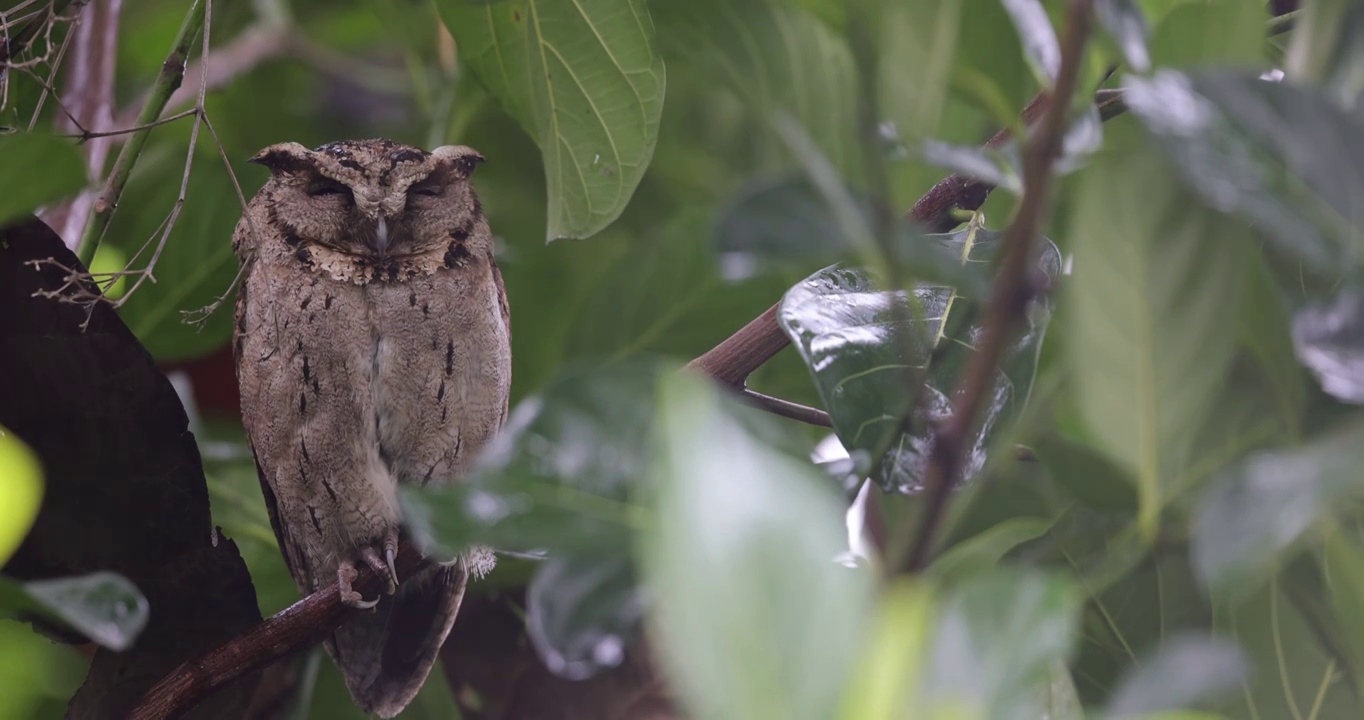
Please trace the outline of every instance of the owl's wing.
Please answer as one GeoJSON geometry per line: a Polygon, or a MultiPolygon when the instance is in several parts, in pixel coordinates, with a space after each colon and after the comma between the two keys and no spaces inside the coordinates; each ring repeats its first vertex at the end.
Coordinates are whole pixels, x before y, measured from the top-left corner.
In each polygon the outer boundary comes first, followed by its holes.
{"type": "Polygon", "coordinates": [[[312,579],[309,575],[307,563],[300,557],[301,551],[296,541],[290,534],[287,524],[283,523],[280,517],[277,500],[253,447],[252,454],[272,528],[282,549],[287,568],[298,584],[303,592],[307,592],[306,588],[311,588],[312,579]]]}

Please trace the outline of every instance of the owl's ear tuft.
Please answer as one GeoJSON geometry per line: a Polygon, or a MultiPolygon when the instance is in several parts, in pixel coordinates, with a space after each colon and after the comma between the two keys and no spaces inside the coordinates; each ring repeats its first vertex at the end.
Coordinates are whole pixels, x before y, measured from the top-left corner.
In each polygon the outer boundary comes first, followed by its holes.
{"type": "Polygon", "coordinates": [[[262,150],[252,157],[249,162],[263,165],[270,169],[272,174],[293,173],[312,169],[316,166],[311,153],[307,148],[296,142],[287,142],[272,145],[262,150]]]}
{"type": "Polygon", "coordinates": [[[438,165],[448,168],[461,177],[465,179],[469,178],[478,165],[485,162],[484,156],[472,148],[465,146],[442,146],[432,152],[432,157],[438,165]]]}

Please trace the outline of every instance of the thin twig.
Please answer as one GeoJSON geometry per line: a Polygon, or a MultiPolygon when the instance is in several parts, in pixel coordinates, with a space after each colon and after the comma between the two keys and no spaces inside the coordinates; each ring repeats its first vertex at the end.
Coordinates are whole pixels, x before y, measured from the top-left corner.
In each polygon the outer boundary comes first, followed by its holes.
{"type": "Polygon", "coordinates": [[[1017,214],[1002,238],[1002,266],[987,307],[980,340],[953,395],[953,413],[934,435],[925,477],[924,512],[904,567],[913,573],[923,570],[931,557],[937,530],[940,526],[983,399],[993,386],[998,365],[1019,325],[1026,319],[1027,308],[1037,293],[1033,250],[1038,232],[1047,214],[1053,161],[1059,154],[1089,32],[1091,7],[1088,0],[1071,0],[1066,13],[1067,23],[1061,50],[1061,65],[1053,91],[1034,132],[1024,145],[1023,172],[1023,196],[1017,214]]]}
{"type": "Polygon", "coordinates": [[[767,395],[745,388],[739,391],[741,396],[755,406],[768,412],[776,415],[793,419],[812,425],[828,428],[832,428],[832,419],[825,411],[767,395]]]}
{"type": "MultiPolygon", "coordinates": [[[[149,128],[134,133],[128,138],[120,152],[103,190],[93,206],[91,216],[77,249],[77,255],[82,264],[89,265],[116,209],[132,170],[150,134],[149,128]]],[[[191,48],[205,22],[207,0],[192,0],[192,5],[175,39],[172,49],[167,57],[137,120],[137,126],[149,125],[159,118],[171,96],[181,83],[191,48]]]]}

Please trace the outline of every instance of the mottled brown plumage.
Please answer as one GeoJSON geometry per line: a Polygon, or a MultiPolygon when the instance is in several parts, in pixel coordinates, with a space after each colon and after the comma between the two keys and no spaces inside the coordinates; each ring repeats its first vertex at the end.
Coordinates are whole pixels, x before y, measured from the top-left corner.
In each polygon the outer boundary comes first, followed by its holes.
{"type": "Polygon", "coordinates": [[[311,151],[293,142],[271,146],[252,158],[273,172],[236,227],[232,247],[245,268],[237,306],[234,343],[244,420],[277,537],[300,591],[306,594],[339,579],[345,603],[370,610],[354,614],[326,643],[356,701],[367,711],[389,718],[401,711],[421,687],[452,624],[471,568],[489,563],[487,554],[427,565],[413,577],[398,578],[392,566],[401,523],[396,484],[449,482],[458,477],[505,419],[510,379],[510,321],[503,283],[493,257],[492,237],[468,177],[483,157],[468,147],[442,147],[430,153],[384,140],[335,142],[311,151]],[[397,589],[392,595],[364,599],[349,586],[362,563],[389,574],[397,589]]]}

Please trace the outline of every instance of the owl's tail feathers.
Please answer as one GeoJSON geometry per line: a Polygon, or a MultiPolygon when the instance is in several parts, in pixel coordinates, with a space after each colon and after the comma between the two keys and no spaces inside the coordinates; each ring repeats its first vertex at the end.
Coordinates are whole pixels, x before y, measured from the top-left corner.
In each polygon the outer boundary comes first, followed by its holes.
{"type": "Polygon", "coordinates": [[[327,643],[327,649],[341,670],[353,699],[364,710],[384,718],[393,718],[411,702],[423,685],[452,626],[463,596],[468,575],[465,559],[446,564],[431,563],[413,576],[402,581],[393,596],[382,596],[374,611],[357,613],[335,632],[327,643]]]}

